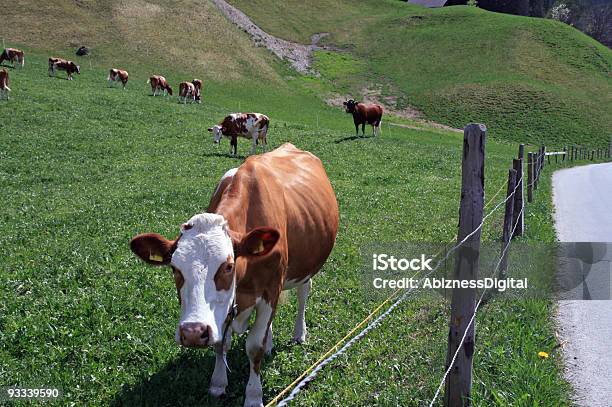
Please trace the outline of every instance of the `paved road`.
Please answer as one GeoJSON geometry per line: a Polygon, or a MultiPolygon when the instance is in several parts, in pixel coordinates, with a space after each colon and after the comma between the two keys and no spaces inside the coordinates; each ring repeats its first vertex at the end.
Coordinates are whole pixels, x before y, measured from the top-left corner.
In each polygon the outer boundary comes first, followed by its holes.
{"type": "MultiPolygon", "coordinates": [[[[561,329],[562,340],[567,341],[563,347],[567,378],[573,385],[576,392],[576,403],[581,406],[595,407],[612,405],[612,300],[563,300],[559,302],[558,323],[561,329]]],[[[571,168],[558,171],[553,174],[553,199],[555,207],[555,220],[558,239],[562,242],[612,242],[612,163],[571,168]]],[[[593,298],[602,298],[602,294],[610,299],[610,275],[612,256],[612,243],[595,245],[596,258],[582,263],[583,269],[588,271],[587,285],[576,292],[588,295],[598,292],[593,298]]]]}

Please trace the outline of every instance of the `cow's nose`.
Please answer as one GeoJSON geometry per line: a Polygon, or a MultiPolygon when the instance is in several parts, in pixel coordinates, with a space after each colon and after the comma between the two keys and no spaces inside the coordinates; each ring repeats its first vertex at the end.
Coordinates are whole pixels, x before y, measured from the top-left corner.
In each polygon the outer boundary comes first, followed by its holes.
{"type": "Polygon", "coordinates": [[[208,342],[210,336],[209,327],[199,322],[188,322],[181,324],[180,329],[181,344],[188,347],[196,347],[207,346],[208,342]]]}

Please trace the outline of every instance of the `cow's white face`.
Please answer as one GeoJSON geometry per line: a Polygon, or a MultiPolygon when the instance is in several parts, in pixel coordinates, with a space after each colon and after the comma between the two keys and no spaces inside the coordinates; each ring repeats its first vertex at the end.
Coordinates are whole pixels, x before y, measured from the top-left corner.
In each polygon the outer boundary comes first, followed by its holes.
{"type": "Polygon", "coordinates": [[[221,215],[205,213],[196,215],[180,227],[182,234],[171,257],[171,265],[174,271],[181,305],[181,314],[175,337],[177,342],[186,346],[204,346],[216,344],[221,341],[223,334],[223,325],[233,303],[235,292],[234,252],[231,239],[228,233],[227,223],[221,215]]]}
{"type": "Polygon", "coordinates": [[[159,266],[167,265],[172,267],[181,307],[181,315],[174,339],[180,344],[191,347],[200,347],[214,345],[222,342],[224,323],[233,305],[236,294],[236,272],[234,250],[244,261],[269,255],[280,238],[280,233],[274,228],[260,227],[243,234],[232,233],[232,238],[225,218],[219,214],[206,213],[195,216],[181,226],[181,235],[175,240],[169,240],[156,233],[139,234],[130,241],[130,248],[136,255],[148,264],[159,266]]]}
{"type": "Polygon", "coordinates": [[[222,126],[218,125],[216,125],[208,129],[209,131],[213,133],[214,144],[215,143],[219,143],[222,137],[222,126]]]}

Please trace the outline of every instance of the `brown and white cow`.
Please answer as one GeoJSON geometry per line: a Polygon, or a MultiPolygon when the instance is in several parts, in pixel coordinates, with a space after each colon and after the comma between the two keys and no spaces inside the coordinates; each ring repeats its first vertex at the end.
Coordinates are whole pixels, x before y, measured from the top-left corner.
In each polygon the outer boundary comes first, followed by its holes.
{"type": "Polygon", "coordinates": [[[114,83],[119,82],[119,80],[122,84],[124,90],[129,79],[129,75],[127,71],[119,69],[113,68],[110,71],[107,79],[109,83],[109,87],[112,87],[114,83]]]}
{"type": "Polygon", "coordinates": [[[383,110],[382,106],[375,104],[369,104],[358,102],[352,99],[348,99],[343,104],[347,113],[351,113],[353,116],[357,137],[359,134],[359,126],[362,125],[362,134],[365,135],[365,127],[366,123],[372,125],[373,133],[374,136],[379,135],[382,121],[383,110]]]}
{"type": "Polygon", "coordinates": [[[230,146],[230,154],[237,155],[237,137],[252,139],[252,145],[251,154],[255,153],[259,139],[265,152],[267,148],[267,132],[269,125],[269,118],[265,115],[258,113],[234,113],[225,117],[221,123],[208,129],[208,131],[213,133],[215,143],[220,143],[221,138],[224,136],[231,139],[230,146]]]}
{"type": "Polygon", "coordinates": [[[203,86],[203,81],[199,79],[193,79],[191,83],[195,86],[196,90],[196,102],[201,103],[201,93],[203,86]]]}
{"type": "Polygon", "coordinates": [[[69,60],[57,57],[50,57],[48,61],[49,69],[49,76],[54,76],[57,70],[62,70],[66,71],[68,80],[73,80],[72,74],[75,73],[80,74],[80,66],[69,60]]]}
{"type": "Polygon", "coordinates": [[[215,190],[206,213],[195,215],[180,227],[180,234],[175,240],[169,240],[155,233],[136,235],[129,245],[136,255],[149,264],[172,266],[181,309],[181,314],[174,339],[181,345],[191,347],[213,346],[216,352],[216,361],[208,392],[215,396],[224,395],[228,384],[225,356],[231,344],[232,331],[240,334],[246,330],[252,312],[256,310],[256,317],[246,339],[246,351],[251,365],[244,406],[262,406],[261,365],[264,355],[272,350],[272,322],[282,290],[297,288],[298,309],[293,338],[299,344],[306,338],[305,310],[313,276],[322,268],[334,246],[338,227],[338,207],[334,192],[321,162],[317,157],[290,144],[285,144],[272,152],[248,158],[239,168],[228,171],[215,190]]]}
{"type": "Polygon", "coordinates": [[[13,48],[5,48],[0,56],[0,65],[4,60],[10,61],[14,66],[19,66],[23,67],[25,62],[24,52],[21,50],[13,48]]]}
{"type": "Polygon", "coordinates": [[[196,102],[197,92],[195,85],[191,82],[185,82],[187,81],[179,83],[179,104],[182,98],[183,103],[187,103],[187,99],[189,99],[193,102],[196,102]]]}
{"type": "Polygon", "coordinates": [[[9,99],[9,93],[11,90],[9,87],[9,74],[7,70],[3,68],[3,69],[0,70],[0,93],[2,96],[2,98],[9,99]]]}
{"type": "Polygon", "coordinates": [[[150,83],[153,96],[156,96],[159,90],[164,96],[168,94],[172,96],[173,92],[172,89],[168,83],[165,77],[160,75],[152,75],[146,83],[150,83]]]}

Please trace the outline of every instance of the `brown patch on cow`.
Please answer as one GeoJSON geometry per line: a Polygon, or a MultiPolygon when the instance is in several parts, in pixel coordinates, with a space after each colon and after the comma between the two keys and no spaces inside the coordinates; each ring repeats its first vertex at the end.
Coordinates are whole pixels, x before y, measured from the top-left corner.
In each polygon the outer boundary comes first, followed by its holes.
{"type": "Polygon", "coordinates": [[[178,300],[180,306],[182,303],[180,291],[182,287],[184,284],[184,278],[181,271],[174,267],[172,267],[177,293],[178,300]]]}
{"type": "MultiPolygon", "coordinates": [[[[264,352],[263,348],[258,350],[257,350],[253,356],[253,368],[254,372],[258,375],[260,374],[262,359],[263,361],[264,352]]],[[[266,335],[267,337],[267,333],[266,331],[266,335]]],[[[264,338],[264,342],[265,344],[265,340],[264,338]]]]}
{"type": "Polygon", "coordinates": [[[227,260],[220,265],[214,277],[215,286],[218,291],[230,289],[234,279],[234,261],[232,257],[228,254],[227,260]]]}

